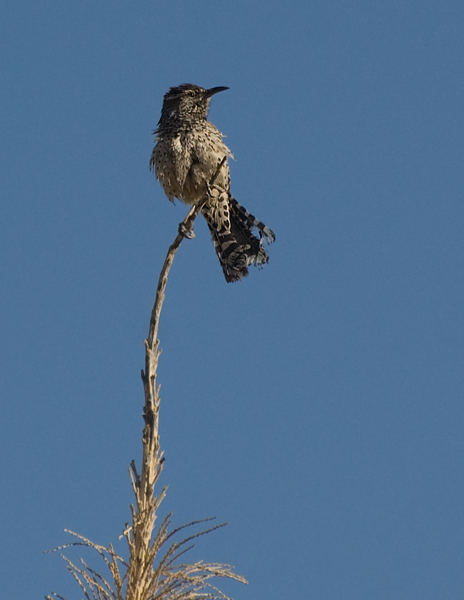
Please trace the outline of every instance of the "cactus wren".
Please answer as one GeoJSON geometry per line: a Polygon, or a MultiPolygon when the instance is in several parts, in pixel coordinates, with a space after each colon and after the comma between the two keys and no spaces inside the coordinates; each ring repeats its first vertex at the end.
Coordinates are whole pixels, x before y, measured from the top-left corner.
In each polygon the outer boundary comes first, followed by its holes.
{"type": "Polygon", "coordinates": [[[206,89],[190,84],[170,88],[165,95],[160,120],[154,134],[156,143],[149,164],[171,202],[176,198],[190,205],[206,201],[201,211],[208,224],[217,254],[227,282],[238,281],[248,274],[248,265],[264,265],[270,259],[263,247],[263,240],[269,243],[275,240],[274,233],[239,204],[230,194],[229,166],[226,159],[234,156],[222,140],[223,136],[207,118],[211,96],[229,88],[221,87],[206,89]],[[217,172],[216,181],[211,181],[217,172]],[[257,229],[258,237],[252,232],[257,229]],[[219,165],[226,158],[218,172],[219,165]]]}

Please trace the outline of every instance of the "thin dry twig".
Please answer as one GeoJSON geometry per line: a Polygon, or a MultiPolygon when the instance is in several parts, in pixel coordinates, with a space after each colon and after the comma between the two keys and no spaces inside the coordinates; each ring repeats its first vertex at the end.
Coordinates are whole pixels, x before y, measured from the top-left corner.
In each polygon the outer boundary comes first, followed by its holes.
{"type": "MultiPolygon", "coordinates": [[[[157,367],[160,354],[158,335],[159,319],[164,300],[168,275],[178,248],[185,237],[192,237],[192,226],[204,203],[200,203],[192,207],[179,227],[178,234],[169,249],[160,274],[154,305],[151,314],[148,337],[145,341],[145,368],[142,372],[145,399],[144,412],[144,427],[142,437],[142,463],[140,476],[132,460],[129,471],[136,504],[131,506],[132,523],[126,525],[122,535],[126,540],[129,552],[129,561],[117,554],[111,544],[107,547],[101,546],[75,532],[67,531],[78,540],[54,549],[58,551],[75,546],[84,546],[96,551],[110,572],[111,582],[81,559],[82,565],[78,566],[62,554],[68,569],[76,580],[87,600],[231,600],[210,582],[214,578],[226,578],[246,583],[245,578],[233,573],[231,565],[211,563],[177,564],[178,559],[186,554],[193,546],[188,543],[225,525],[220,524],[192,534],[178,542],[173,537],[186,528],[211,520],[207,519],[194,521],[176,528],[169,532],[171,514],[167,515],[155,531],[158,508],[166,494],[166,486],[156,496],[155,487],[163,467],[164,457],[160,449],[158,428],[160,403],[159,388],[156,382],[157,367]]],[[[224,157],[210,183],[210,188],[214,184],[227,157],[224,157]]],[[[65,600],[61,595],[55,593],[46,600],[65,600]]]]}

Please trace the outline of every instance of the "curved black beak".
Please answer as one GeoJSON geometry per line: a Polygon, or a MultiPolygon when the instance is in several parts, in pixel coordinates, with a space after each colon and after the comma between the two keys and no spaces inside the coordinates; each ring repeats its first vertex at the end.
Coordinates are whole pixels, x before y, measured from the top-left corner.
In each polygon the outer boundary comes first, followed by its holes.
{"type": "Polygon", "coordinates": [[[206,97],[210,97],[217,93],[230,89],[227,87],[215,87],[205,91],[205,95],[206,97]]]}

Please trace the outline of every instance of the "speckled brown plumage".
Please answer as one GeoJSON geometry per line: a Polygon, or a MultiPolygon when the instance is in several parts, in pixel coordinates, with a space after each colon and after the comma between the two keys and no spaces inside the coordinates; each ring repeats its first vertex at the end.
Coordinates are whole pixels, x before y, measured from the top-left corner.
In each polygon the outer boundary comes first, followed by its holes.
{"type": "Polygon", "coordinates": [[[242,207],[230,194],[229,166],[225,160],[212,187],[209,185],[224,157],[234,157],[223,141],[223,135],[207,118],[211,96],[228,88],[221,87],[206,89],[190,84],[171,88],[165,95],[160,119],[155,134],[156,143],[149,163],[170,201],[177,198],[187,204],[195,204],[209,198],[201,211],[207,222],[221,266],[228,282],[238,281],[248,274],[248,265],[255,264],[262,267],[270,259],[263,247],[263,241],[272,242],[275,238],[274,233],[242,207]],[[252,232],[255,227],[258,231],[259,238],[252,232]]]}

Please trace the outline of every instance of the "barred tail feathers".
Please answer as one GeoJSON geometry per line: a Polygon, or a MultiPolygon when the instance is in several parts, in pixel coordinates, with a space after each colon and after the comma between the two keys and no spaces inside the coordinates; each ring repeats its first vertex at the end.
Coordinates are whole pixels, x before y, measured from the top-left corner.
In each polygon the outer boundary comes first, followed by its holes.
{"type": "Polygon", "coordinates": [[[242,220],[246,223],[250,230],[254,228],[258,229],[260,239],[270,244],[275,241],[275,236],[274,232],[250,213],[240,204],[231,196],[230,196],[229,200],[232,210],[234,210],[242,216],[242,220]]]}
{"type": "Polygon", "coordinates": [[[252,215],[234,199],[229,196],[221,200],[219,205],[214,206],[207,205],[202,209],[202,213],[206,220],[211,233],[216,252],[227,282],[235,282],[248,275],[248,266],[253,264],[261,267],[268,262],[269,256],[262,246],[263,240],[270,242],[274,241],[275,237],[274,233],[252,215]],[[255,226],[258,230],[259,238],[254,235],[252,231],[255,226]]]}

